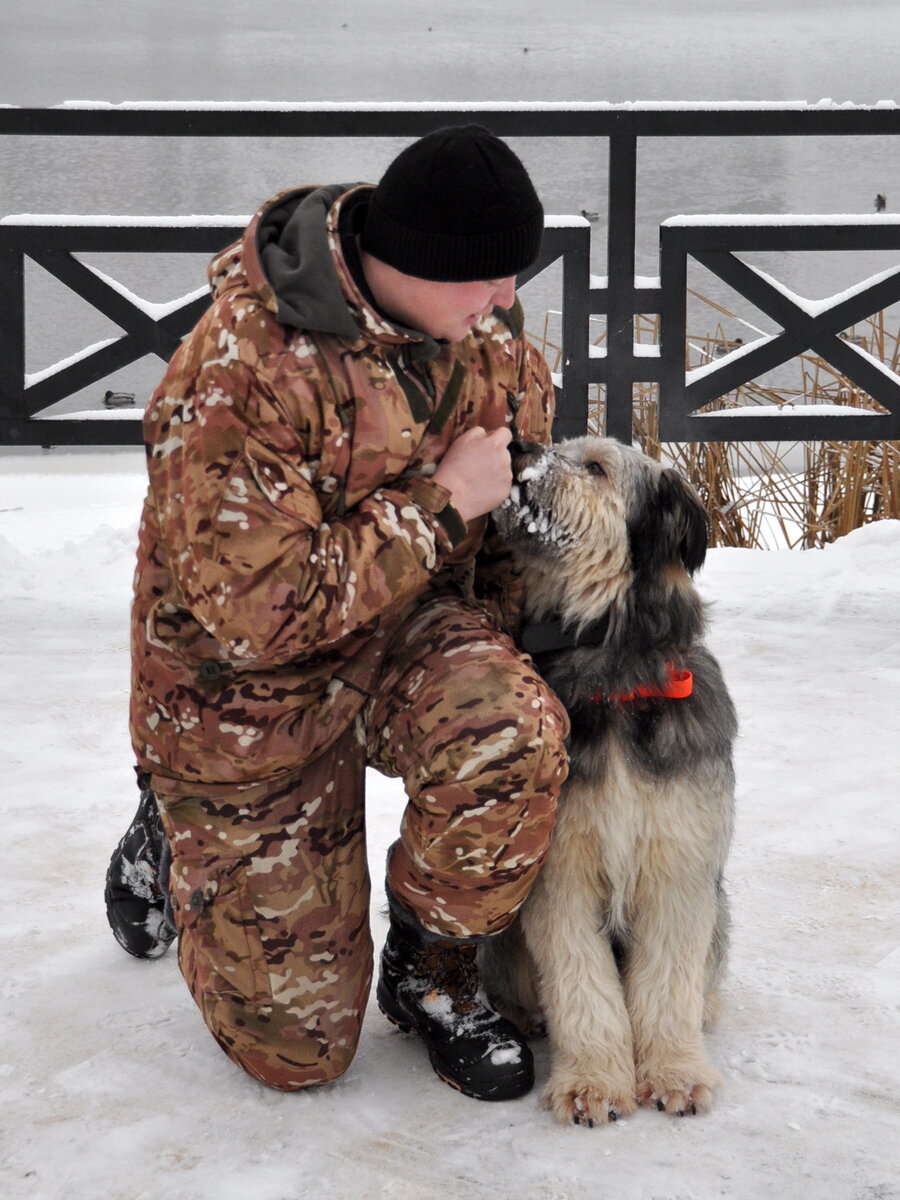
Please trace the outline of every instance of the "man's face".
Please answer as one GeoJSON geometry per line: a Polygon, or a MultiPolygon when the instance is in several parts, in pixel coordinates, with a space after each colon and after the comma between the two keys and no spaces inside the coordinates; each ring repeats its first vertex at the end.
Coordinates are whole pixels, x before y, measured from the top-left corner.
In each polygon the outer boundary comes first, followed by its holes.
{"type": "Polygon", "coordinates": [[[469,282],[435,282],[404,274],[364,255],[364,268],[368,283],[379,306],[387,315],[438,340],[457,341],[465,337],[476,323],[496,307],[507,309],[513,306],[515,295],[515,276],[492,280],[469,282]]]}
{"type": "Polygon", "coordinates": [[[494,307],[511,308],[515,297],[515,276],[502,279],[470,282],[436,282],[407,277],[407,318],[404,323],[439,340],[460,341],[482,317],[490,314],[494,307]]]}

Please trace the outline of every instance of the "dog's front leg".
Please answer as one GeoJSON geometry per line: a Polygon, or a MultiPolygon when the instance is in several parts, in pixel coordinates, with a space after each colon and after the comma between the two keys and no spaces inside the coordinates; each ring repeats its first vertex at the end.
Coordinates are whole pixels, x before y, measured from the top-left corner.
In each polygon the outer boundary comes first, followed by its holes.
{"type": "Polygon", "coordinates": [[[689,872],[677,871],[666,880],[645,878],[638,891],[630,923],[631,943],[623,974],[626,998],[634,1039],[638,1097],[641,1102],[680,1116],[710,1109],[713,1089],[722,1082],[706,1056],[702,1037],[705,967],[716,918],[716,901],[713,887],[688,888],[684,882],[692,878],[689,872]]]}
{"type": "Polygon", "coordinates": [[[523,931],[538,974],[538,987],[551,1047],[551,1075],[542,1097],[544,1105],[563,1121],[589,1125],[602,1124],[636,1110],[636,1090],[630,1025],[618,972],[609,939],[601,932],[603,903],[602,884],[598,876],[596,849],[584,845],[585,838],[574,835],[558,837],[551,855],[522,913],[523,931]]]}

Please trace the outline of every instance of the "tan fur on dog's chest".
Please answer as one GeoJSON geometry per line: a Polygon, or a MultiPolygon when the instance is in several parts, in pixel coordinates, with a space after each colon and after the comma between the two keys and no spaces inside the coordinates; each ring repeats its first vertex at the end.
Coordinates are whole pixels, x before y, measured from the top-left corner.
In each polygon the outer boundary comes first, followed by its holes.
{"type": "Polygon", "coordinates": [[[611,932],[627,933],[634,907],[645,889],[663,887],[670,879],[694,879],[698,886],[708,886],[710,869],[717,870],[727,853],[728,831],[723,830],[721,812],[712,810],[709,803],[710,780],[685,778],[661,781],[635,770],[620,745],[610,743],[600,780],[570,779],[561,796],[552,852],[556,872],[572,881],[573,874],[585,875],[585,882],[605,910],[601,918],[611,932]]]}

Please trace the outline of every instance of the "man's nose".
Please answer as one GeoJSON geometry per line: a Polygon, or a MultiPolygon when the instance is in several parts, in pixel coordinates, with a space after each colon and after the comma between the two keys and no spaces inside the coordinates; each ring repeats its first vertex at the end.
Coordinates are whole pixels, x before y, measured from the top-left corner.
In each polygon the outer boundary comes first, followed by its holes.
{"type": "Polygon", "coordinates": [[[512,276],[496,281],[495,288],[491,302],[493,306],[503,309],[510,309],[515,301],[516,281],[516,276],[512,276]]]}

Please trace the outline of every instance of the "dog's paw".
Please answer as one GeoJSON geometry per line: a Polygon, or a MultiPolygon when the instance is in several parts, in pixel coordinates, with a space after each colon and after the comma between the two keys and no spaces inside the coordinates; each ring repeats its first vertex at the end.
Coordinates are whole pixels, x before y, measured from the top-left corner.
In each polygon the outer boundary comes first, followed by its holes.
{"type": "Polygon", "coordinates": [[[713,1105],[712,1089],[718,1084],[719,1080],[711,1071],[706,1077],[704,1082],[676,1081],[672,1078],[673,1072],[661,1072],[657,1078],[648,1078],[639,1083],[637,1093],[638,1102],[643,1106],[655,1108],[670,1115],[683,1116],[700,1114],[710,1111],[713,1105]]]}
{"type": "Polygon", "coordinates": [[[684,1116],[697,1114],[709,1111],[712,1106],[712,1094],[709,1088],[701,1084],[682,1090],[660,1091],[648,1082],[639,1089],[638,1099],[642,1106],[653,1107],[670,1115],[684,1116]]]}
{"type": "Polygon", "coordinates": [[[556,1083],[551,1079],[542,1096],[543,1107],[551,1111],[562,1122],[591,1127],[608,1123],[635,1112],[637,1105],[634,1097],[630,1092],[585,1082],[556,1083]]]}

